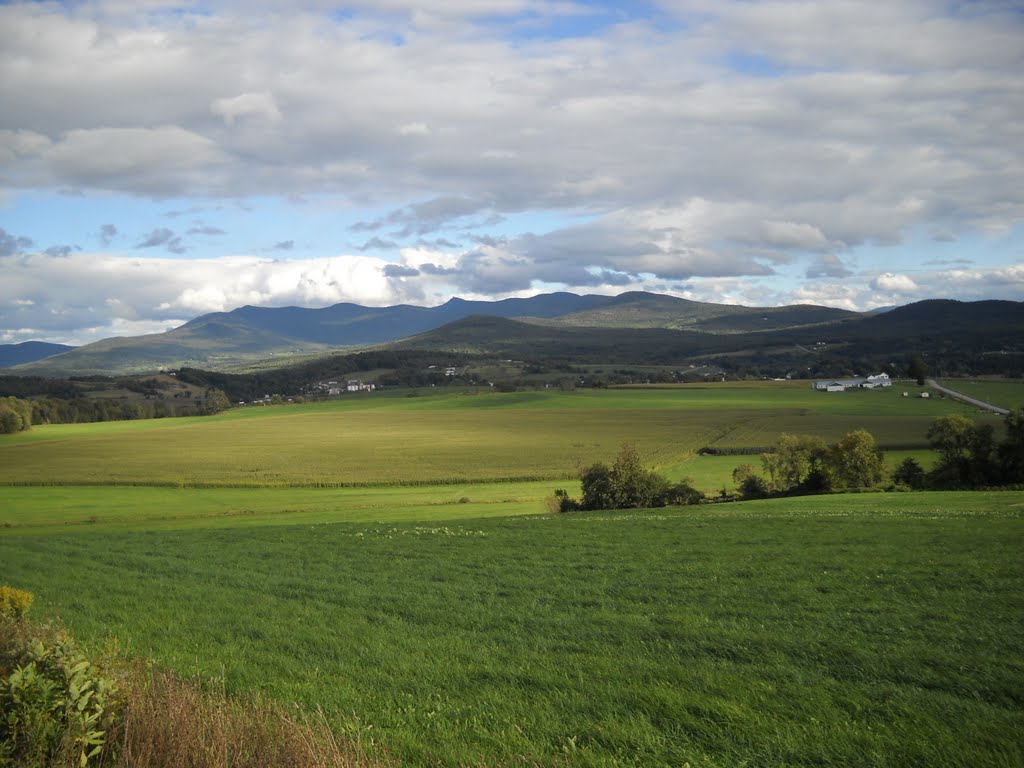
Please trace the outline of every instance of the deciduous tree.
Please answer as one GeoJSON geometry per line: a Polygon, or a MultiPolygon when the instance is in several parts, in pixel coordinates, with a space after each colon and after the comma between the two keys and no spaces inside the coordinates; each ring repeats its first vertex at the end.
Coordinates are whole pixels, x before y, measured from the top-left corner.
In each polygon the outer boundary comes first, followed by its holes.
{"type": "Polygon", "coordinates": [[[870,487],[880,482],[884,474],[882,453],[877,446],[874,438],[867,430],[857,429],[848,433],[828,450],[827,466],[834,476],[837,487],[850,488],[870,487]]]}

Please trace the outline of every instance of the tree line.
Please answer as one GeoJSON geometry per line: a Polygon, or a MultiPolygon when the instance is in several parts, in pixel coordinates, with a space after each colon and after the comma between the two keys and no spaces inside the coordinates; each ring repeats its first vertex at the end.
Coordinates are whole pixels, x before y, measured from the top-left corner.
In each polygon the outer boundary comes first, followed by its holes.
{"type": "MultiPolygon", "coordinates": [[[[873,436],[866,430],[856,428],[831,445],[818,436],[782,434],[771,449],[760,455],[761,471],[748,463],[736,467],[732,475],[741,499],[815,494],[876,488],[889,479],[891,489],[948,490],[1024,484],[1024,407],[1007,415],[1004,439],[996,441],[992,424],[977,424],[959,414],[933,418],[926,435],[938,459],[932,471],[925,471],[915,459],[907,458],[888,476],[882,454],[873,436]]],[[[626,442],[611,466],[599,461],[580,470],[581,498],[573,498],[563,489],[557,489],[549,500],[549,509],[556,511],[649,508],[700,503],[705,497],[687,480],[674,483],[655,472],[644,468],[634,445],[626,442]]],[[[723,488],[723,498],[730,498],[723,488]]]]}
{"type": "Polygon", "coordinates": [[[217,413],[230,407],[230,402],[223,392],[214,388],[209,388],[200,404],[171,404],[162,399],[152,400],[117,400],[106,398],[77,397],[70,399],[51,397],[42,397],[30,399],[14,397],[0,397],[0,435],[29,430],[33,425],[82,423],[205,415],[217,413]]]}
{"type": "MultiPolygon", "coordinates": [[[[761,498],[773,495],[799,495],[868,488],[878,485],[887,478],[882,455],[870,433],[858,428],[831,446],[816,436],[782,434],[770,451],[761,454],[762,475],[750,464],[739,465],[732,473],[742,498],[761,498]]],[[[952,490],[1024,484],[1024,407],[1010,412],[1005,421],[1005,435],[1001,441],[996,439],[993,424],[978,424],[959,414],[941,416],[932,420],[926,435],[938,458],[934,467],[928,472],[912,457],[905,458],[888,478],[894,486],[918,490],[952,490]]]]}

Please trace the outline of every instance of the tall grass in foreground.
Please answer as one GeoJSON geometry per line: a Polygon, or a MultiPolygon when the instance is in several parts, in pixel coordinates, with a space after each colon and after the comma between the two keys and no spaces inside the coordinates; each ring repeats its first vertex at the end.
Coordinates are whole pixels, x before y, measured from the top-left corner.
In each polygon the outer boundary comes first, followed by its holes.
{"type": "Polygon", "coordinates": [[[380,760],[368,757],[359,745],[337,737],[321,712],[311,715],[293,707],[252,697],[230,698],[220,692],[211,692],[167,672],[138,669],[128,681],[123,696],[123,719],[111,734],[112,745],[118,756],[114,766],[121,768],[307,768],[367,768],[384,765],[380,760]]]}
{"type": "Polygon", "coordinates": [[[265,700],[254,694],[233,697],[135,660],[108,657],[95,665],[81,654],[65,631],[52,622],[33,624],[8,612],[0,612],[0,765],[27,768],[375,768],[384,765],[359,743],[336,737],[324,714],[265,700]],[[98,712],[83,732],[83,714],[98,712]]]}

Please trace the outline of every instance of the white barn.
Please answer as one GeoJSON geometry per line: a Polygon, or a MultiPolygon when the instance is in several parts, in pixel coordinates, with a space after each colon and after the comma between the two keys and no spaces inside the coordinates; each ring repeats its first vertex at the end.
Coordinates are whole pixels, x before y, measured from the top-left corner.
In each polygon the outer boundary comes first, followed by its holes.
{"type": "Polygon", "coordinates": [[[885,372],[860,378],[829,379],[812,382],[812,388],[816,390],[834,392],[849,389],[862,388],[871,389],[881,387],[888,387],[892,385],[892,380],[885,372]]]}

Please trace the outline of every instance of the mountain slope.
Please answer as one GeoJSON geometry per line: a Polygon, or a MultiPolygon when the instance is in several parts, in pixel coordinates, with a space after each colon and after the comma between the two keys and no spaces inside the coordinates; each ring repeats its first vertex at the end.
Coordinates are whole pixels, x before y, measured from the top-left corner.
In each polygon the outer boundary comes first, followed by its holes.
{"type": "Polygon", "coordinates": [[[230,312],[207,314],[168,332],[139,337],[109,339],[72,350],[58,356],[8,369],[11,374],[52,376],[136,373],[162,368],[192,367],[219,371],[266,360],[283,367],[300,356],[318,356],[336,350],[389,344],[397,348],[471,351],[521,359],[544,357],[671,364],[711,355],[730,355],[776,367],[784,357],[786,366],[804,371],[821,358],[822,349],[851,358],[895,360],[907,355],[932,354],[948,359],[989,354],[1019,354],[1024,343],[1024,303],[1004,301],[965,302],[936,300],[902,306],[882,314],[864,315],[831,308],[804,305],[764,308],[709,304],[656,294],[633,292],[614,297],[558,293],[494,302],[453,300],[437,307],[398,306],[376,307],[340,304],[320,309],[243,307],[230,312]]]}
{"type": "Polygon", "coordinates": [[[257,329],[293,340],[338,347],[377,344],[417,334],[474,314],[485,314],[497,317],[515,317],[530,315],[542,318],[551,318],[599,306],[614,298],[603,296],[580,296],[568,293],[553,293],[522,299],[509,299],[493,302],[471,301],[455,298],[437,307],[402,305],[383,307],[367,307],[347,302],[320,309],[294,307],[266,308],[247,306],[225,313],[207,314],[187,323],[181,328],[196,332],[212,323],[240,328],[257,329]]]}
{"type": "MultiPolygon", "coordinates": [[[[811,325],[790,325],[747,333],[709,333],[704,331],[657,328],[603,327],[527,322],[489,317],[471,317],[391,345],[401,349],[433,349],[470,353],[487,353],[516,358],[566,358],[582,363],[611,362],[671,365],[716,358],[749,365],[776,363],[784,359],[786,364],[803,371],[809,364],[820,362],[823,354],[846,359],[855,359],[877,367],[921,354],[938,363],[946,364],[1001,355],[1012,369],[1014,361],[1024,360],[1024,303],[1003,301],[966,302],[950,301],[923,301],[882,314],[811,325]],[[825,343],[826,353],[814,348],[817,342],[825,343]]],[[[780,308],[779,318],[803,317],[800,311],[787,317],[786,311],[801,308],[780,308]]]]}
{"type": "Polygon", "coordinates": [[[29,341],[16,344],[6,344],[0,345],[0,368],[33,362],[76,349],[67,345],[36,341],[29,341]]]}
{"type": "Polygon", "coordinates": [[[182,366],[217,369],[270,359],[325,353],[336,349],[375,345],[424,332],[478,312],[503,317],[529,315],[546,318],[597,307],[613,298],[605,296],[580,296],[568,293],[555,293],[520,299],[509,299],[495,302],[469,301],[455,298],[437,307],[398,306],[368,307],[346,303],[315,309],[295,307],[269,308],[246,306],[232,311],[206,314],[165,333],[135,337],[113,338],[80,347],[53,361],[45,360],[14,368],[11,373],[48,376],[133,373],[182,366]]]}
{"type": "Polygon", "coordinates": [[[712,333],[743,333],[815,325],[863,318],[859,313],[833,308],[808,305],[799,305],[780,307],[750,307],[699,302],[671,296],[639,292],[627,292],[598,307],[571,313],[554,319],[535,321],[542,324],[571,327],[638,328],[660,328],[678,330],[695,330],[712,333]]]}

